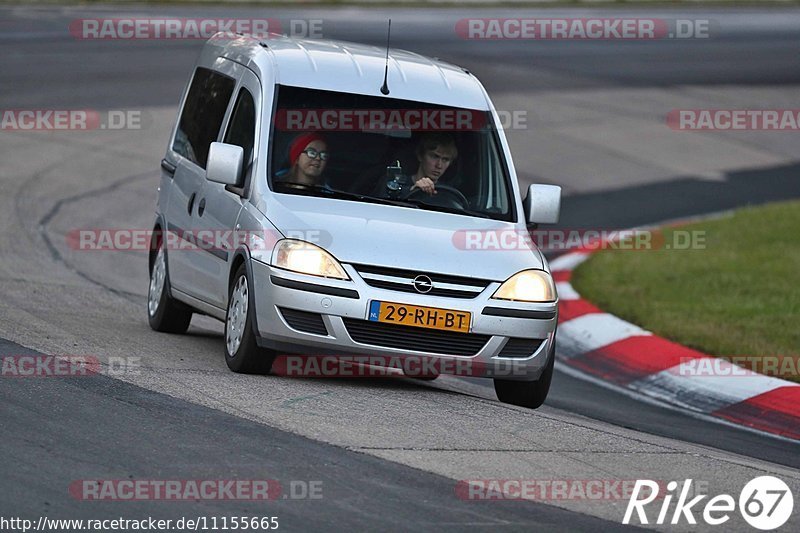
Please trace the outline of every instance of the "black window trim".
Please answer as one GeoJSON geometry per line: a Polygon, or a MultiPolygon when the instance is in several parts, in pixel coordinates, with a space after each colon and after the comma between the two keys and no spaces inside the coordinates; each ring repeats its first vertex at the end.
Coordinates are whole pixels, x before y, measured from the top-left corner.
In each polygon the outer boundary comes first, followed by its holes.
{"type": "MultiPolygon", "coordinates": [[[[221,142],[224,142],[231,126],[239,99],[243,91],[247,91],[253,103],[254,112],[255,128],[253,132],[253,145],[252,154],[253,164],[255,163],[258,146],[256,141],[258,130],[258,121],[259,111],[255,96],[252,93],[241,81],[241,76],[238,85],[238,91],[235,90],[230,103],[230,113],[226,124],[223,118],[223,130],[221,133],[221,142]]],[[[255,172],[255,168],[252,168],[250,173],[246,178],[242,187],[238,187],[231,185],[225,185],[225,190],[242,198],[247,199],[250,197],[250,193],[255,172]]]]}
{"type": "MultiPolygon", "coordinates": [[[[514,194],[513,182],[508,161],[500,139],[498,128],[491,122],[491,140],[494,144],[495,149],[501,157],[502,164],[502,168],[504,175],[504,181],[506,185],[506,194],[510,209],[510,222],[515,224],[519,222],[516,202],[516,198],[514,194]]],[[[489,118],[492,117],[491,111],[487,111],[489,118]]]]}
{"type": "MultiPolygon", "coordinates": [[[[486,113],[489,119],[488,123],[491,131],[489,136],[502,160],[502,166],[506,191],[509,203],[509,209],[508,220],[498,219],[494,220],[516,224],[520,221],[517,205],[517,199],[514,193],[513,182],[508,161],[499,136],[499,131],[494,122],[491,110],[481,110],[486,113]]],[[[315,87],[309,87],[275,83],[274,87],[273,100],[268,138],[267,171],[267,187],[270,192],[275,193],[272,177],[272,164],[275,130],[275,116],[278,106],[281,88],[305,89],[352,94],[361,94],[315,87]]],[[[453,107],[442,104],[432,104],[447,107],[453,107]]],[[[363,94],[368,97],[373,95],[363,94]]]]}

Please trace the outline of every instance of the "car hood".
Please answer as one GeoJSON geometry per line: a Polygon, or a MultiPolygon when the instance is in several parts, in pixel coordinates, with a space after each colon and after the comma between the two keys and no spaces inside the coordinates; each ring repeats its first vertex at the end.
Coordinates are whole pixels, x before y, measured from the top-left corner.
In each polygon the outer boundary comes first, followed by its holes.
{"type": "Polygon", "coordinates": [[[521,236],[525,233],[524,226],[506,222],[425,210],[353,201],[284,194],[274,194],[266,203],[266,215],[284,236],[314,242],[329,251],[342,263],[365,264],[502,281],[519,271],[532,268],[543,268],[542,258],[537,249],[521,236]]]}

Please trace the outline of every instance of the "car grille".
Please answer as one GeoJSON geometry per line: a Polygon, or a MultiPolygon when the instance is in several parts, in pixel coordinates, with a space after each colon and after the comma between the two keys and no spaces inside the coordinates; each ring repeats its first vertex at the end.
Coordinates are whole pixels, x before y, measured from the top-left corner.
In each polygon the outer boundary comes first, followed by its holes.
{"type": "Polygon", "coordinates": [[[320,314],[283,308],[279,308],[282,315],[290,327],[298,331],[320,335],[328,335],[328,332],[320,314]]]}
{"type": "Polygon", "coordinates": [[[513,357],[520,358],[529,357],[539,349],[544,341],[541,339],[515,338],[510,338],[498,355],[500,357],[513,357]]]}
{"type": "Polygon", "coordinates": [[[382,323],[370,321],[344,318],[343,321],[348,332],[352,339],[359,343],[404,350],[448,355],[471,356],[477,354],[491,337],[486,335],[452,332],[382,323]]]}
{"type": "Polygon", "coordinates": [[[466,299],[476,298],[492,281],[473,278],[415,271],[368,265],[360,265],[354,264],[353,266],[368,285],[378,288],[410,293],[420,294],[415,288],[413,282],[418,275],[427,275],[433,283],[433,288],[426,295],[466,299]]]}

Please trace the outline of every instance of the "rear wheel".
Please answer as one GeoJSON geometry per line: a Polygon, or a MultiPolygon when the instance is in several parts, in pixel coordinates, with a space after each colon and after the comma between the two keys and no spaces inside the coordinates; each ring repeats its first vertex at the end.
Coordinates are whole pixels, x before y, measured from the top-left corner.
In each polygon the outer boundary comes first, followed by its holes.
{"type": "Polygon", "coordinates": [[[148,296],[148,321],[151,328],[157,331],[172,333],[185,333],[189,326],[192,316],[192,312],[190,308],[170,296],[170,286],[163,240],[159,240],[157,244],[158,248],[151,269],[148,296]]]}
{"type": "Polygon", "coordinates": [[[555,341],[554,341],[547,365],[539,379],[535,381],[518,381],[498,379],[494,379],[494,387],[498,398],[501,402],[528,408],[536,409],[543,404],[548,394],[553,375],[555,356],[555,341]]]}
{"type": "Polygon", "coordinates": [[[238,269],[234,277],[229,290],[229,300],[225,324],[225,359],[230,370],[239,373],[269,373],[275,358],[274,352],[259,347],[256,340],[253,317],[254,310],[251,304],[254,299],[251,293],[252,287],[248,279],[246,268],[243,263],[238,269]]]}

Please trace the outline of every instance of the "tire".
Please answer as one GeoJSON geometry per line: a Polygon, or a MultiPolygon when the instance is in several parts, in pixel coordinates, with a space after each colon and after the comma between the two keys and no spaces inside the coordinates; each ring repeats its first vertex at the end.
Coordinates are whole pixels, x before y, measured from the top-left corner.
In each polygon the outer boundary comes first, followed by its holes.
{"type": "Polygon", "coordinates": [[[253,303],[255,299],[252,292],[252,284],[248,277],[246,268],[243,263],[238,269],[229,288],[229,297],[225,323],[225,358],[228,368],[236,373],[257,374],[265,374],[270,372],[276,353],[258,346],[253,325],[254,308],[253,303]]]}
{"type": "Polygon", "coordinates": [[[554,368],[555,354],[555,341],[554,341],[547,365],[539,379],[535,381],[519,381],[498,379],[494,379],[494,387],[498,398],[501,402],[528,408],[535,409],[541,406],[544,402],[548,394],[550,387],[554,368]]]}
{"type": "Polygon", "coordinates": [[[193,312],[190,308],[170,296],[170,285],[166,257],[163,244],[163,239],[158,238],[155,251],[150,270],[150,282],[148,292],[147,312],[149,325],[155,331],[181,334],[186,332],[190,324],[193,312]]]}

